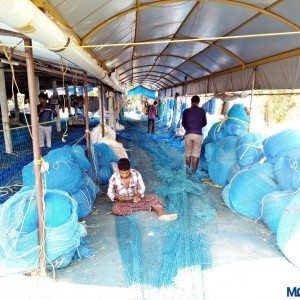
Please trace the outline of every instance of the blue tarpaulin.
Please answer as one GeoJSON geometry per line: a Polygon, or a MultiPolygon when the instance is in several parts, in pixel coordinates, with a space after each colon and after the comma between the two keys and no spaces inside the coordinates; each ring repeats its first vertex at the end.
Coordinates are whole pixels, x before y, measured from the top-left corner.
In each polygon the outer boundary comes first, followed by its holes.
{"type": "Polygon", "coordinates": [[[145,96],[150,98],[155,99],[159,96],[158,95],[157,91],[146,88],[144,86],[140,85],[128,91],[127,92],[127,96],[134,96],[138,94],[141,94],[145,96]]]}

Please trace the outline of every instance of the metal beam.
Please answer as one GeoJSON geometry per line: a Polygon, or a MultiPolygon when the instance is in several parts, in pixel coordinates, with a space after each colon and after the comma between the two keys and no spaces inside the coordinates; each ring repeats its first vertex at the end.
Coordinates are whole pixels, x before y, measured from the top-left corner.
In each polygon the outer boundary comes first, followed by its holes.
{"type": "MultiPolygon", "coordinates": [[[[172,57],[184,60],[184,62],[179,64],[175,69],[180,65],[181,65],[187,61],[188,61],[195,64],[203,69],[208,73],[211,74],[211,71],[205,67],[201,64],[195,61],[190,60],[190,58],[187,58],[182,56],[169,54],[162,54],[161,57],[172,57]]],[[[156,54],[149,54],[151,55],[146,55],[135,57],[133,60],[135,60],[147,57],[155,57],[158,55],[156,54]]],[[[116,69],[127,63],[131,61],[131,60],[128,60],[115,67],[115,69],[116,69]]]]}
{"type": "MultiPolygon", "coordinates": [[[[255,67],[281,60],[297,56],[300,56],[300,49],[295,49],[297,50],[293,50],[276,55],[262,59],[249,63],[244,65],[244,67],[240,66],[236,67],[226,70],[215,73],[211,76],[205,76],[201,78],[189,81],[186,83],[193,83],[198,82],[209,79],[209,78],[213,78],[222,76],[236,72],[246,69],[255,67]]],[[[179,84],[177,84],[173,87],[182,86],[179,84]]]]}
{"type": "MultiPolygon", "coordinates": [[[[281,0],[279,0],[277,1],[261,11],[260,12],[261,8],[258,7],[259,10],[258,14],[257,14],[243,22],[243,23],[231,30],[225,35],[223,36],[228,36],[233,32],[239,29],[254,19],[262,13],[268,12],[267,11],[267,9],[269,9],[278,4],[283,1],[281,0]]],[[[197,56],[205,50],[207,49],[207,48],[205,49],[200,51],[196,54],[191,57],[190,58],[190,59],[195,57],[197,56]]],[[[242,3],[240,2],[232,1],[228,0],[224,0],[225,1],[230,3],[233,4],[232,2],[237,3],[242,3]]],[[[217,44],[218,40],[217,40],[213,42],[209,45],[211,46],[215,44],[217,44]]],[[[242,69],[246,68],[245,67],[245,64],[243,62],[242,69]]],[[[177,69],[180,65],[184,64],[182,63],[176,67],[177,69]]],[[[210,0],[213,1],[218,1],[220,0],[217,0],[210,0]]],[[[210,77],[214,76],[213,75],[212,73],[210,77]]],[[[249,5],[252,6],[254,5],[249,5]]],[[[253,6],[252,8],[254,9],[253,6]]]]}
{"type": "Polygon", "coordinates": [[[147,8],[156,6],[160,6],[165,4],[174,3],[185,3],[189,1],[190,0],[158,0],[160,1],[156,1],[145,3],[140,4],[136,9],[136,7],[132,7],[118,13],[104,21],[99,24],[87,33],[82,39],[82,45],[87,45],[88,40],[93,36],[99,31],[112,22],[117,19],[130,14],[134,12],[138,9],[140,11],[147,8]]]}
{"type": "MultiPolygon", "coordinates": [[[[149,75],[149,79],[152,78],[150,79],[155,79],[157,83],[157,79],[160,79],[161,77],[153,75],[149,75]]],[[[136,79],[137,78],[143,78],[146,76],[144,75],[136,75],[138,76],[134,76],[132,79],[136,79]]],[[[170,83],[172,87],[173,84],[174,83],[169,80],[165,78],[161,78],[164,80],[170,83]]],[[[131,79],[128,79],[123,82],[124,83],[126,83],[131,80],[131,79]]],[[[166,83],[162,81],[163,83],[167,85],[166,83]]]]}
{"type": "MultiPolygon", "coordinates": [[[[156,81],[153,81],[150,79],[151,80],[147,79],[149,80],[143,82],[148,83],[150,83],[154,85],[156,85],[160,88],[164,89],[165,88],[169,86],[166,85],[165,87],[163,84],[159,83],[158,82],[154,83],[156,81]]],[[[133,79],[132,83],[133,82],[139,83],[141,84],[140,80],[138,79],[133,79]]]]}
{"type": "MultiPolygon", "coordinates": [[[[155,71],[151,71],[151,73],[163,74],[167,74],[165,72],[155,71]]],[[[172,75],[169,76],[175,79],[175,80],[180,82],[183,83],[181,80],[176,77],[172,75]]],[[[128,75],[119,80],[121,81],[121,82],[125,79],[129,77],[132,77],[132,75],[128,75]]],[[[138,72],[133,73],[136,74],[148,73],[148,71],[142,71],[138,72]]]]}
{"type": "MultiPolygon", "coordinates": [[[[284,24],[289,26],[298,31],[300,31],[300,26],[277,14],[268,10],[266,10],[270,7],[270,5],[267,9],[263,8],[247,3],[238,1],[228,0],[207,0],[210,2],[215,2],[228,4],[246,8],[247,9],[254,10],[260,13],[275,19],[280,22],[284,24]]],[[[280,2],[282,2],[282,0],[281,0],[274,3],[271,6],[273,6],[279,3],[280,2]]]]}
{"type": "MultiPolygon", "coordinates": [[[[217,42],[203,41],[195,41],[195,43],[201,43],[206,44],[213,47],[217,48],[222,51],[227,53],[227,54],[235,59],[242,65],[245,63],[240,57],[228,49],[223,46],[218,44],[217,42]]],[[[114,54],[110,55],[110,58],[114,59],[113,57],[115,56],[123,51],[127,50],[127,49],[132,47],[131,45],[129,46],[125,46],[114,54]]],[[[164,36],[164,37],[152,39],[143,42],[154,41],[158,41],[165,40],[170,38],[170,36],[164,36]]],[[[176,36],[178,37],[173,37],[172,40],[181,39],[186,39],[190,37],[184,36],[176,36]]],[[[105,64],[109,58],[107,58],[103,63],[105,64]]],[[[187,74],[185,74],[191,77],[193,77],[187,74]]],[[[152,65],[151,65],[151,66],[155,67],[152,65]]]]}
{"type": "MultiPolygon", "coordinates": [[[[155,67],[163,67],[170,68],[174,70],[176,68],[167,65],[163,65],[159,64],[160,65],[155,65],[155,67]]],[[[182,73],[187,76],[193,79],[194,79],[191,75],[183,71],[178,69],[177,71],[182,73]]],[[[142,65],[144,66],[139,66],[133,68],[136,69],[146,67],[151,67],[154,65],[142,65]]],[[[129,71],[131,69],[126,69],[128,70],[124,71],[118,75],[120,76],[125,73],[129,71]]]]}
{"type": "MultiPolygon", "coordinates": [[[[138,14],[139,0],[136,0],[135,7],[136,7],[135,18],[135,30],[134,41],[135,43],[137,39],[137,35],[138,21],[138,14]]],[[[133,61],[135,50],[135,46],[133,46],[132,51],[132,58],[131,62],[132,72],[132,78],[133,76],[134,71],[133,66],[133,61]]]]}
{"type": "MultiPolygon", "coordinates": [[[[198,7],[199,3],[199,2],[198,0],[189,12],[181,23],[179,27],[178,27],[176,31],[173,35],[172,39],[176,36],[185,23],[186,21],[190,16],[194,10],[198,7]]],[[[154,63],[153,67],[150,69],[149,73],[150,73],[155,65],[156,65],[157,61],[159,58],[161,54],[163,54],[166,49],[170,46],[170,43],[168,43],[165,48],[161,51],[160,55],[159,54],[158,56],[154,63]]]]}

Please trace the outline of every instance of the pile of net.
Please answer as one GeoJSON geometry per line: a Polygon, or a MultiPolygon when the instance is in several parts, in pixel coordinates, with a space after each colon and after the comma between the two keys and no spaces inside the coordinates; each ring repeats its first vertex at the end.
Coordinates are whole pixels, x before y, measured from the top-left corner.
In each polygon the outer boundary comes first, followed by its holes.
{"type": "MultiPolygon", "coordinates": [[[[126,276],[129,284],[137,283],[152,286],[160,287],[175,284],[176,276],[183,270],[188,270],[189,274],[193,274],[196,280],[200,282],[197,274],[201,274],[201,270],[209,267],[211,263],[208,241],[202,229],[206,223],[212,221],[216,216],[216,212],[206,191],[207,186],[192,181],[186,177],[183,151],[175,151],[169,143],[168,138],[172,135],[164,134],[149,135],[144,133],[144,129],[133,123],[131,128],[125,132],[118,133],[119,137],[127,143],[140,158],[141,164],[139,168],[146,185],[146,193],[155,193],[163,199],[166,209],[171,213],[178,213],[179,217],[177,221],[170,223],[161,223],[153,221],[153,215],[148,223],[149,213],[141,220],[138,213],[116,219],[116,229],[119,242],[119,246],[126,276]],[[154,190],[148,190],[152,186],[154,190]]],[[[132,156],[130,161],[134,161],[136,157],[132,156]]]]}
{"type": "MultiPolygon", "coordinates": [[[[35,193],[33,190],[23,189],[0,206],[0,229],[2,233],[0,236],[0,274],[17,273],[22,273],[34,270],[39,267],[39,255],[38,230],[37,226],[38,222],[35,193]]],[[[65,192],[57,190],[48,190],[44,196],[45,204],[45,243],[47,266],[51,270],[65,267],[70,263],[80,244],[82,237],[86,234],[86,230],[82,225],[78,223],[77,210],[77,202],[65,192]]]]}
{"type": "Polygon", "coordinates": [[[214,183],[224,187],[242,167],[249,166],[261,159],[262,155],[261,139],[258,135],[247,133],[247,131],[249,124],[249,118],[243,105],[239,104],[235,104],[228,112],[228,116],[222,121],[217,123],[212,126],[203,142],[200,158],[200,165],[202,169],[208,171],[209,176],[214,183]]]}
{"type": "Polygon", "coordinates": [[[277,237],[277,243],[279,247],[286,257],[291,262],[299,268],[300,268],[300,250],[299,252],[300,246],[300,189],[296,192],[295,192],[286,206],[282,214],[278,228],[277,237]]]}
{"type": "MultiPolygon", "coordinates": [[[[228,207],[245,216],[258,220],[262,220],[270,229],[275,234],[277,233],[278,244],[280,248],[289,260],[299,266],[300,254],[299,250],[300,240],[299,212],[300,204],[299,190],[300,188],[300,171],[299,167],[300,159],[300,132],[294,129],[288,129],[271,136],[262,142],[266,161],[263,163],[255,163],[250,167],[246,165],[239,173],[237,173],[223,191],[223,199],[228,207]]],[[[244,156],[247,162],[248,158],[244,156]]],[[[251,158],[248,162],[252,162],[251,158]]]]}
{"type": "MultiPolygon", "coordinates": [[[[45,192],[49,189],[61,190],[69,193],[78,203],[77,209],[78,217],[83,218],[92,212],[93,207],[99,188],[94,183],[87,173],[91,168],[91,164],[87,158],[86,158],[84,149],[80,146],[64,146],[64,147],[53,150],[43,157],[42,170],[42,177],[45,192]]],[[[34,167],[34,163],[32,162],[24,167],[22,172],[23,184],[26,187],[33,189],[35,185],[34,167]]]]}
{"type": "MultiPolygon", "coordinates": [[[[91,133],[92,152],[95,165],[97,179],[98,179],[101,185],[107,185],[111,176],[116,169],[116,164],[120,158],[129,158],[122,144],[116,141],[116,132],[112,128],[105,124],[103,137],[103,130],[102,125],[98,125],[100,126],[95,127],[91,133]]],[[[124,128],[123,124],[121,128],[124,128]]]]}

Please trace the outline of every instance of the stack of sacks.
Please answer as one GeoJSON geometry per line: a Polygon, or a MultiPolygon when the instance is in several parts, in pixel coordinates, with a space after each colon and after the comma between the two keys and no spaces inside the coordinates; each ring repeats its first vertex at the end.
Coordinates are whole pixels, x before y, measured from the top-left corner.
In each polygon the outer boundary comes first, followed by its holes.
{"type": "Polygon", "coordinates": [[[246,133],[239,137],[237,141],[236,155],[238,160],[237,161],[230,170],[228,178],[229,183],[235,175],[244,168],[250,167],[255,163],[259,162],[263,157],[262,137],[258,134],[254,133],[246,133]]]}
{"type": "Polygon", "coordinates": [[[211,99],[206,102],[203,106],[203,107],[206,112],[207,113],[211,114],[211,115],[215,113],[216,107],[216,99],[217,98],[213,97],[211,99]]]}
{"type": "MultiPolygon", "coordinates": [[[[38,220],[35,194],[32,190],[24,189],[13,196],[0,207],[0,229],[2,233],[0,237],[0,267],[1,273],[12,273],[27,272],[38,268],[39,264],[38,220]]],[[[81,239],[86,233],[85,228],[79,223],[76,211],[77,203],[67,193],[56,190],[48,190],[44,196],[45,204],[45,242],[46,256],[48,267],[58,269],[67,266],[71,261],[80,243],[81,239]]]]}
{"type": "MultiPolygon", "coordinates": [[[[61,190],[70,193],[78,203],[77,211],[80,218],[84,217],[91,213],[97,194],[99,190],[95,185],[91,183],[92,180],[86,175],[86,171],[90,169],[91,165],[87,158],[86,158],[84,149],[80,146],[64,146],[64,147],[50,151],[43,159],[42,174],[45,190],[52,189],[61,190]]],[[[31,163],[23,168],[23,184],[27,187],[33,188],[35,184],[35,179],[34,174],[33,163],[31,163]]]]}
{"type": "Polygon", "coordinates": [[[300,131],[295,129],[288,129],[271,136],[263,141],[263,144],[265,155],[270,163],[275,164],[277,160],[281,157],[283,157],[296,152],[300,153],[300,131]]]}
{"type": "Polygon", "coordinates": [[[225,186],[227,182],[230,170],[236,164],[237,160],[236,153],[236,149],[237,137],[233,136],[231,137],[226,137],[222,140],[216,143],[210,143],[205,146],[205,152],[208,152],[205,157],[209,158],[207,160],[208,172],[209,176],[213,182],[221,186],[225,186]]]}
{"type": "Polygon", "coordinates": [[[264,196],[268,194],[279,190],[274,173],[272,164],[266,163],[262,164],[256,163],[250,169],[241,171],[233,178],[228,186],[224,190],[222,194],[225,202],[229,208],[233,209],[243,215],[248,217],[257,219],[261,217],[260,206],[261,202],[264,196]]]}
{"type": "Polygon", "coordinates": [[[261,202],[261,213],[262,219],[272,232],[276,234],[277,232],[281,216],[287,204],[295,197],[299,197],[299,192],[298,192],[277,191],[272,193],[268,194],[264,197],[263,198],[261,202]]]}
{"type": "Polygon", "coordinates": [[[75,193],[71,193],[71,195],[76,201],[78,205],[77,206],[77,214],[79,219],[83,218],[89,215],[92,211],[95,202],[96,196],[99,193],[100,189],[87,174],[84,174],[83,182],[83,186],[79,188],[79,190],[75,193]]]}
{"type": "MultiPolygon", "coordinates": [[[[103,138],[102,133],[102,125],[100,124],[91,131],[91,142],[92,144],[101,143],[101,139],[103,138]]],[[[116,139],[116,134],[114,130],[109,126],[105,124],[104,130],[105,132],[105,136],[107,139],[115,141],[116,139]]]]}
{"type": "Polygon", "coordinates": [[[263,157],[262,136],[256,133],[247,133],[238,138],[236,153],[238,158],[238,162],[239,164],[242,168],[251,166],[255,163],[259,162],[263,157]]]}
{"type": "MultiPolygon", "coordinates": [[[[74,154],[71,146],[65,146],[65,147],[57,149],[51,151],[44,157],[43,157],[42,174],[45,189],[55,189],[62,190],[71,193],[77,192],[78,188],[82,186],[83,178],[83,172],[82,168],[79,164],[90,165],[87,159],[82,158],[80,161],[78,158],[79,153],[77,147],[74,154]]],[[[24,167],[22,171],[23,185],[27,187],[33,188],[35,186],[34,165],[32,161],[31,163],[24,167]]]]}
{"type": "Polygon", "coordinates": [[[249,125],[250,119],[245,110],[245,109],[244,105],[240,104],[236,104],[232,106],[232,107],[228,112],[227,117],[225,123],[225,128],[224,130],[227,136],[238,136],[242,135],[247,132],[249,125]]]}
{"type": "Polygon", "coordinates": [[[100,181],[102,185],[107,185],[111,176],[113,173],[113,169],[111,164],[112,162],[117,163],[119,159],[118,158],[115,154],[114,152],[107,144],[103,143],[98,143],[93,145],[93,154],[96,167],[96,171],[98,180],[100,181]]]}
{"type": "Polygon", "coordinates": [[[295,150],[297,151],[290,152],[290,154],[280,157],[276,162],[274,166],[274,169],[275,175],[278,181],[281,190],[287,191],[296,190],[300,188],[300,150],[295,150]]]}
{"type": "Polygon", "coordinates": [[[300,216],[300,190],[297,190],[292,198],[285,208],[282,214],[278,228],[277,235],[277,243],[280,249],[289,261],[291,262],[299,268],[300,268],[300,216]]]}

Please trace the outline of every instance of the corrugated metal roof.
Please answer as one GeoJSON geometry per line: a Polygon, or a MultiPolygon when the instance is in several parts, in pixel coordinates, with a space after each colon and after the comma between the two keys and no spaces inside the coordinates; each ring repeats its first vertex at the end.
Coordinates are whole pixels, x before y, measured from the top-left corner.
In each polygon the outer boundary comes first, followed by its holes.
{"type": "MultiPolygon", "coordinates": [[[[275,33],[300,31],[300,5],[299,0],[255,0],[251,1],[215,0],[122,0],[91,0],[87,1],[77,0],[48,0],[49,3],[74,33],[80,38],[83,45],[94,45],[157,41],[166,39],[223,37],[250,34],[275,33]]],[[[214,76],[219,72],[239,67],[244,68],[248,64],[274,56],[274,61],[281,59],[281,54],[291,51],[291,56],[295,56],[295,49],[300,49],[300,36],[282,36],[241,38],[222,40],[206,40],[199,42],[141,45],[125,45],[117,47],[94,47],[90,49],[103,65],[110,71],[116,70],[122,83],[145,82],[159,83],[163,86],[170,86],[209,76],[214,76]]]]}

